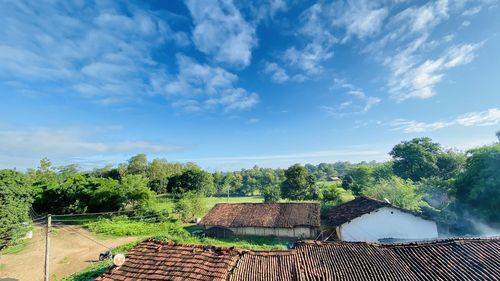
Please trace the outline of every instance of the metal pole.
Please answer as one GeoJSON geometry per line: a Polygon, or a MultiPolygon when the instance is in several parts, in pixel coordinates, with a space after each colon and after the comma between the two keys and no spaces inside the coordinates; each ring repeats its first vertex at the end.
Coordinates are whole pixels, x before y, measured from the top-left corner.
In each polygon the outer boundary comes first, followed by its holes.
{"type": "Polygon", "coordinates": [[[45,266],[44,277],[44,281],[49,281],[49,257],[50,241],[51,221],[51,216],[49,213],[47,216],[46,241],[45,246],[45,266]]]}

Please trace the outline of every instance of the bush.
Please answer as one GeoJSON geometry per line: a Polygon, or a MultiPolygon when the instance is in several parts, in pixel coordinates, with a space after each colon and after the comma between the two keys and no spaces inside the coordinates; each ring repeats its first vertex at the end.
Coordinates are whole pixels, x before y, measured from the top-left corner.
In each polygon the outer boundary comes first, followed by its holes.
{"type": "Polygon", "coordinates": [[[387,199],[393,204],[402,208],[413,211],[420,211],[421,207],[427,205],[422,199],[424,195],[417,193],[416,189],[411,180],[405,180],[395,176],[394,176],[387,180],[382,180],[376,184],[372,186],[367,188],[363,191],[363,195],[370,197],[375,198],[382,200],[387,199]]]}
{"type": "Polygon", "coordinates": [[[200,193],[191,192],[187,192],[180,198],[176,201],[174,209],[175,213],[177,213],[180,219],[184,222],[189,222],[193,221],[196,217],[200,217],[205,213],[206,209],[206,204],[204,196],[200,193]]]}

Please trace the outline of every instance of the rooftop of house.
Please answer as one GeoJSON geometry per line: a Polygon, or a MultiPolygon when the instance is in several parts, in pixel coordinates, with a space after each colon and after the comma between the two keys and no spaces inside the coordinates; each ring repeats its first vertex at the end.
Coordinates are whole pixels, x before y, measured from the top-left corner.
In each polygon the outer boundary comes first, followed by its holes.
{"type": "Polygon", "coordinates": [[[128,254],[124,266],[114,267],[97,279],[99,281],[124,280],[292,280],[496,280],[500,274],[500,237],[499,238],[454,239],[404,244],[384,245],[376,243],[356,242],[329,242],[307,241],[298,242],[292,250],[284,251],[251,251],[212,247],[176,244],[162,241],[150,240],[141,243],[128,254]]]}
{"type": "Polygon", "coordinates": [[[320,207],[319,203],[239,203],[235,204],[221,203],[214,206],[204,218],[200,222],[201,225],[219,226],[226,227],[268,227],[291,228],[298,226],[320,227],[320,207]]]}
{"type": "Polygon", "coordinates": [[[328,225],[333,226],[338,226],[350,221],[365,214],[370,213],[383,207],[389,207],[397,209],[407,213],[416,214],[407,210],[402,209],[388,202],[375,199],[363,196],[359,196],[353,200],[340,205],[334,207],[329,210],[327,214],[327,219],[328,225]]]}

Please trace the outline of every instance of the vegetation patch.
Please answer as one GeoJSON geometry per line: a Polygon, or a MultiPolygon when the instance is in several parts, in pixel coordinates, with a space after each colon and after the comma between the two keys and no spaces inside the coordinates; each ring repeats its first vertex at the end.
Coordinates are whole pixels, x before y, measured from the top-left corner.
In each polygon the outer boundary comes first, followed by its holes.
{"type": "Polygon", "coordinates": [[[168,222],[152,222],[141,220],[131,220],[124,216],[120,216],[110,219],[102,219],[84,224],[93,233],[119,237],[124,236],[151,236],[178,230],[182,229],[182,225],[178,223],[168,222]]]}
{"type": "Polygon", "coordinates": [[[5,249],[4,249],[2,254],[9,255],[15,254],[19,253],[25,249],[28,245],[29,244],[27,240],[18,240],[16,243],[9,246],[5,249]]]}

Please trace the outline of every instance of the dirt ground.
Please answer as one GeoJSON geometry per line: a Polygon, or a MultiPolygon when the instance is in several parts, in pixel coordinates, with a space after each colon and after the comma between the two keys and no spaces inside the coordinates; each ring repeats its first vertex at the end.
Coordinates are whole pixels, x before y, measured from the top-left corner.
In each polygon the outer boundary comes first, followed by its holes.
{"type": "MultiPolygon", "coordinates": [[[[99,253],[105,251],[108,247],[112,248],[138,239],[137,237],[131,237],[107,239],[98,238],[79,226],[55,226],[50,243],[50,255],[49,268],[51,280],[56,280],[82,270],[98,260],[99,253]]],[[[33,238],[29,240],[28,245],[19,253],[7,255],[3,254],[0,258],[0,281],[9,281],[20,280],[32,281],[43,280],[44,268],[45,240],[45,233],[42,228],[38,227],[34,231],[33,238]]]]}

